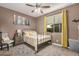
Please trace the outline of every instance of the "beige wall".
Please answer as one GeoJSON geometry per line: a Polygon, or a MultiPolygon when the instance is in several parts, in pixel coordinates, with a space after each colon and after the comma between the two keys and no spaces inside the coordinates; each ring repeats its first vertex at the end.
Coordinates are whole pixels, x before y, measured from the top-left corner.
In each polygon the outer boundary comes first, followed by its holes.
{"type": "Polygon", "coordinates": [[[0,31],[4,32],[8,32],[10,37],[12,38],[17,28],[18,29],[34,29],[35,31],[36,27],[36,20],[35,22],[36,19],[30,16],[25,15],[18,12],[13,11],[2,7],[0,7],[0,31]],[[30,26],[22,25],[17,25],[13,24],[13,15],[14,13],[18,15],[23,16],[30,20],[30,26]]]}
{"type": "Polygon", "coordinates": [[[38,19],[37,17],[36,24],[37,24],[36,29],[38,33],[44,32],[44,25],[43,27],[44,23],[43,25],[44,21],[44,19],[43,21],[44,17],[39,17],[38,19]]]}
{"type": "MultiPolygon", "coordinates": [[[[79,19],[79,4],[74,4],[76,5],[73,5],[62,9],[67,9],[68,13],[68,24],[67,22],[68,26],[68,33],[69,39],[77,39],[78,30],[77,29],[77,23],[72,22],[73,19],[79,19]]],[[[48,14],[42,16],[37,18],[38,19],[37,22],[37,27],[40,27],[36,29],[38,30],[36,31],[40,32],[43,32],[44,27],[43,26],[44,22],[43,21],[43,16],[47,16],[53,14],[55,14],[61,12],[62,8],[61,10],[57,10],[48,14]]],[[[53,40],[57,39],[59,40],[59,44],[60,42],[61,36],[61,32],[60,34],[58,33],[52,33],[53,39],[53,40]],[[58,39],[58,38],[59,38],[60,39],[58,39]]]]}
{"type": "MultiPolygon", "coordinates": [[[[0,31],[7,32],[8,32],[11,38],[12,38],[14,33],[16,29],[20,28],[21,29],[35,29],[40,33],[41,32],[45,32],[43,30],[44,28],[43,23],[44,25],[43,17],[44,15],[37,18],[33,18],[33,17],[22,14],[18,12],[13,11],[2,7],[0,7],[0,31]],[[30,21],[30,26],[21,25],[17,25],[13,24],[13,14],[15,13],[19,15],[23,16],[29,19],[30,21]]],[[[77,34],[78,32],[77,27],[77,23],[72,22],[73,19],[79,19],[79,4],[77,4],[70,6],[65,8],[63,8],[68,10],[68,31],[69,39],[77,39],[77,34]]],[[[61,12],[62,8],[61,10],[57,10],[48,14],[46,14],[46,16],[60,12],[61,12]]],[[[58,37],[60,36],[58,32],[58,34],[57,33],[56,32],[55,36],[57,34],[57,35],[59,35],[55,37],[58,37]]],[[[54,34],[52,33],[53,36],[54,34]]],[[[52,37],[55,38],[54,36],[52,37]]]]}
{"type": "Polygon", "coordinates": [[[77,5],[74,5],[70,7],[67,8],[68,12],[68,23],[69,35],[69,39],[77,39],[78,35],[78,28],[76,27],[78,27],[77,23],[72,22],[73,19],[79,19],[79,4],[75,4],[77,5]]]}

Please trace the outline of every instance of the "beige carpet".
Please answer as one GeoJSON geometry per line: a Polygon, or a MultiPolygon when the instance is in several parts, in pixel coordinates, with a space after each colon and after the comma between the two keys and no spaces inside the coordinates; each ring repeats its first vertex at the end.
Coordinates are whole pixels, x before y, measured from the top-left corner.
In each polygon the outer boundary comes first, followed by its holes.
{"type": "Polygon", "coordinates": [[[47,46],[42,49],[37,53],[35,54],[34,50],[30,47],[24,44],[20,44],[22,45],[18,45],[14,47],[10,47],[10,50],[8,52],[5,48],[3,51],[0,51],[0,55],[3,56],[79,56],[79,53],[75,52],[76,51],[71,51],[71,50],[59,47],[51,45],[47,46]]]}

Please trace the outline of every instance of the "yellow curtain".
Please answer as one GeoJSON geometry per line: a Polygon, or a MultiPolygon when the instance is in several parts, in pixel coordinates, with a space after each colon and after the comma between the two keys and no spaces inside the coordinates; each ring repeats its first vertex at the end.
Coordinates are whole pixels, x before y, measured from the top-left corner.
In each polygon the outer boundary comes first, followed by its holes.
{"type": "Polygon", "coordinates": [[[62,36],[61,41],[62,47],[67,48],[68,46],[68,38],[67,31],[68,33],[67,28],[67,10],[62,10],[62,36]]]}
{"type": "Polygon", "coordinates": [[[44,33],[48,32],[47,31],[47,28],[46,25],[47,27],[46,22],[46,16],[44,16],[44,33]]]}

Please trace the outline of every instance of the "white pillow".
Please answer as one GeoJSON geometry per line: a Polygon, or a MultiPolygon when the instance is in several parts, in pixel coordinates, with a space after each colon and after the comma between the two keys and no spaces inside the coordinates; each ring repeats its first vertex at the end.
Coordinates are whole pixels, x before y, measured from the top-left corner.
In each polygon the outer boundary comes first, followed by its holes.
{"type": "Polygon", "coordinates": [[[3,41],[10,40],[9,36],[8,38],[8,33],[2,33],[2,37],[3,41]]]}
{"type": "Polygon", "coordinates": [[[3,40],[4,41],[10,40],[9,37],[4,37],[3,40]]]}

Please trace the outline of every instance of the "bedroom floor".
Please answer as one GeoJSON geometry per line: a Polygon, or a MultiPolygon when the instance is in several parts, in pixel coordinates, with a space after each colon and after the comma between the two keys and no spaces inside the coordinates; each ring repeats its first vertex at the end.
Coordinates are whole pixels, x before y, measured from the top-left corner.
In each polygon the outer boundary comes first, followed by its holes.
{"type": "Polygon", "coordinates": [[[22,45],[18,45],[14,47],[10,47],[10,50],[8,52],[5,48],[3,51],[0,51],[0,55],[3,56],[79,56],[79,53],[75,52],[71,50],[59,47],[53,45],[49,45],[46,47],[45,47],[39,51],[39,52],[35,54],[34,50],[30,47],[24,44],[20,44],[22,45]]]}

